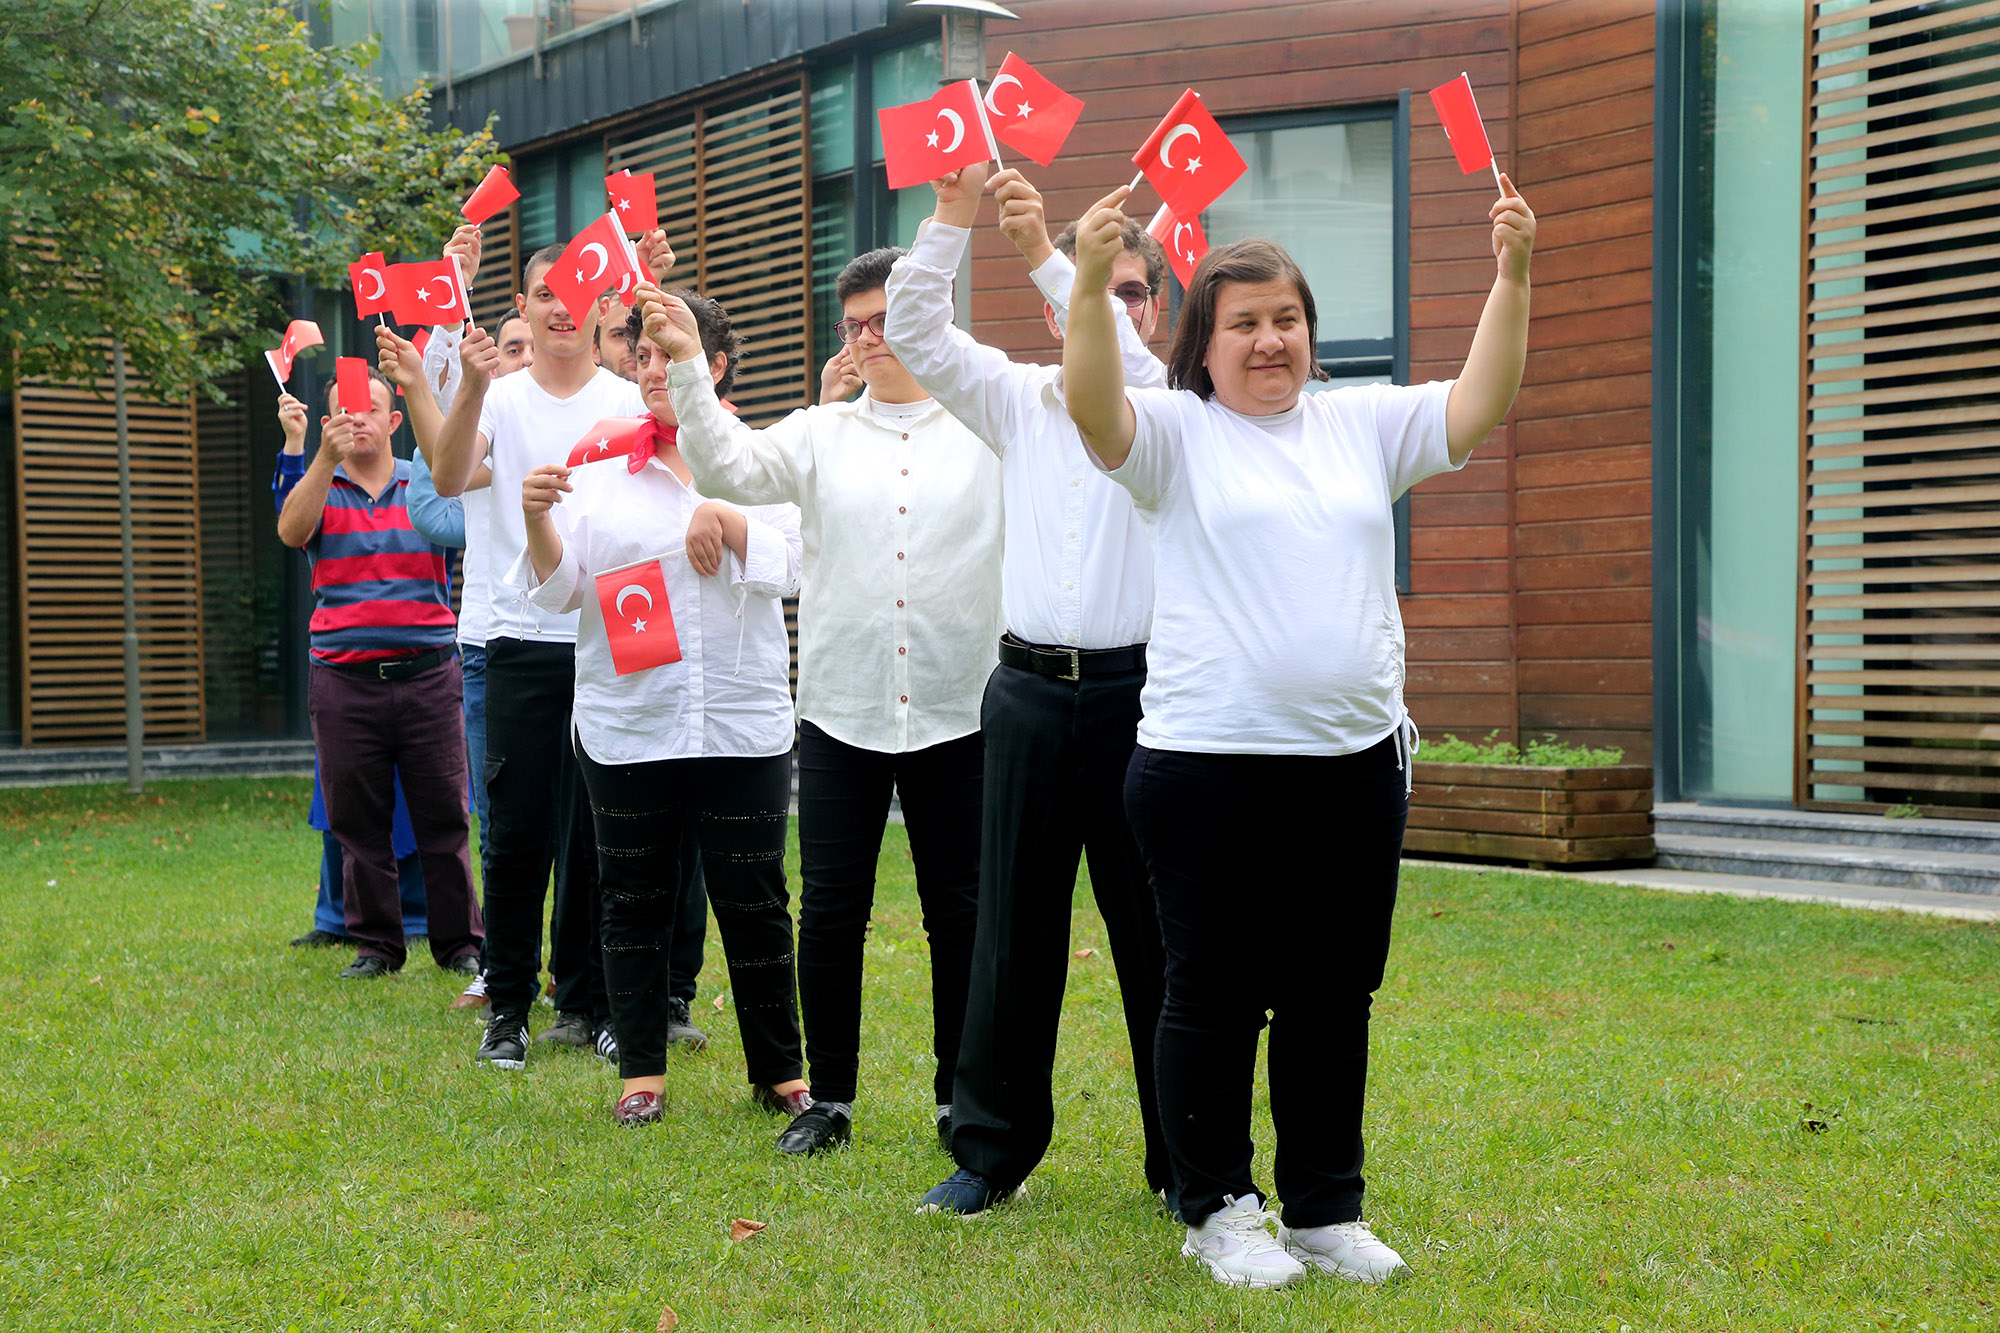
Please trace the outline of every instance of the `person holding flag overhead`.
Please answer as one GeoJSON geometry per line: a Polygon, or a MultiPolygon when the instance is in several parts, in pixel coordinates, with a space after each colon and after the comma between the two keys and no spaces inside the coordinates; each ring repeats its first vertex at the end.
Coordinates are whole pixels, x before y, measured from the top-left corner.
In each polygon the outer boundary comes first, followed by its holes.
{"type": "MultiPolygon", "coordinates": [[[[1047,234],[1041,196],[1019,172],[974,165],[933,182],[937,209],[889,276],[886,337],[914,378],[1000,459],[1006,530],[1001,578],[1005,628],[981,707],[985,764],[979,902],[966,1021],[952,1093],[954,1174],[926,1194],[920,1209],[970,1216],[1011,1195],[1040,1162],[1053,1133],[1052,1072],[1070,952],[1071,905],[1080,858],[1086,853],[1122,991],[1145,1143],[1143,1166],[1149,1188],[1169,1199],[1176,1193],[1158,1116],[1152,1055],[1165,969],[1150,889],[1121,803],[1123,775],[1132,752],[1153,613],[1153,553],[1130,497],[1093,469],[1061,401],[1060,368],[1020,364],[953,327],[952,285],[986,184],[994,188],[1001,226],[1032,266],[1052,336],[1061,340],[1075,276],[1071,259],[1047,234]]],[[[1087,299],[1115,303],[1120,354],[1132,383],[1163,385],[1166,370],[1145,346],[1158,318],[1167,264],[1156,242],[1130,226],[1106,286],[1087,299]]]]}
{"type": "MultiPolygon", "coordinates": [[[[805,408],[760,431],[725,413],[697,349],[682,339],[668,374],[681,451],[702,494],[742,504],[796,503],[801,507],[804,560],[799,609],[799,831],[801,854],[799,988],[815,1101],[779,1139],[781,1152],[814,1153],[849,1140],[858,1088],[863,964],[878,858],[893,791],[900,794],[931,953],[937,1126],[949,1142],[951,1091],[964,1015],[976,904],[982,776],[979,702],[1001,627],[999,574],[1002,522],[998,464],[989,450],[924,391],[884,340],[887,276],[903,251],[887,247],[854,258],[835,279],[844,318],[835,327],[865,388],[859,400],[805,408]]],[[[829,365],[825,388],[837,391],[838,371],[829,365]]]]}
{"type": "Polygon", "coordinates": [[[1490,210],[1497,274],[1459,379],[1416,386],[1371,385],[1304,394],[1317,369],[1314,298],[1297,263],[1276,244],[1246,239],[1211,250],[1196,269],[1169,352],[1169,389],[1127,388],[1111,310],[1096,298],[1121,251],[1127,186],[1101,201],[1079,225],[1075,305],[1064,349],[1065,405],[1099,467],[1132,495],[1156,541],[1157,611],[1141,720],[1124,793],[1155,895],[1167,963],[1157,1049],[1160,1110],[1181,1191],[1183,1251],[1225,1284],[1261,1288],[1292,1284],[1311,1267],[1359,1282],[1383,1282],[1407,1268],[1363,1221],[1362,1124],[1371,1001],[1385,970],[1416,733],[1403,701],[1403,634],[1395,589],[1392,502],[1418,480],[1460,467],[1513,404],[1525,361],[1534,214],[1503,176],[1504,196],[1490,210]],[[1274,1240],[1252,1168],[1251,1097],[1256,1046],[1267,1016],[1276,1180],[1285,1218],[1274,1240]]]}
{"type": "Polygon", "coordinates": [[[728,391],[739,357],[738,339],[720,305],[691,294],[670,302],[648,284],[656,310],[653,341],[640,341],[640,312],[628,316],[628,333],[639,346],[640,385],[651,415],[600,423],[584,436],[605,442],[599,462],[538,465],[521,482],[527,546],[507,576],[549,613],[580,613],[575,668],[576,757],[589,794],[599,858],[605,979],[624,1089],[614,1116],[627,1125],[660,1120],[670,1017],[676,907],[687,888],[680,852],[689,825],[697,825],[708,890],[723,939],[750,1081],[760,1102],[796,1115],[812,1104],[803,1079],[791,922],[784,867],[793,732],[789,648],[781,599],[797,591],[802,555],[797,507],[787,504],[741,509],[701,496],[675,443],[678,430],[667,385],[668,346],[689,347],[720,393],[728,391]]]}

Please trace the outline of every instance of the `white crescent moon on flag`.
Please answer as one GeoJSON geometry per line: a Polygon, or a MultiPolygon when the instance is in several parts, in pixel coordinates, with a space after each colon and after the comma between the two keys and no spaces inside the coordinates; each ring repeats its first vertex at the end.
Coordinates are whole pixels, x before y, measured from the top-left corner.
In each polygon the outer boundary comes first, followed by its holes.
{"type": "Polygon", "coordinates": [[[584,247],[582,253],[586,255],[595,252],[598,261],[596,270],[587,276],[586,281],[593,281],[601,277],[608,267],[608,254],[605,246],[600,243],[590,243],[584,247]]]}
{"type": "Polygon", "coordinates": [[[1173,235],[1173,247],[1176,254],[1192,263],[1195,259],[1191,244],[1186,250],[1182,250],[1180,243],[1183,232],[1192,232],[1192,227],[1186,223],[1176,223],[1173,235]]]}
{"type": "Polygon", "coordinates": [[[994,100],[995,95],[1003,83],[1012,83],[1018,88],[1023,87],[1019,79],[1014,75],[1000,74],[989,86],[985,99],[988,109],[996,114],[1004,114],[994,100]]]}
{"type": "Polygon", "coordinates": [[[444,284],[445,292],[440,299],[442,304],[449,305],[455,302],[455,294],[449,277],[440,275],[424,283],[425,288],[438,283],[444,284]]]}
{"type": "Polygon", "coordinates": [[[620,588],[614,603],[614,610],[619,616],[623,616],[623,602],[628,596],[636,594],[645,599],[647,611],[651,611],[653,607],[653,600],[648,590],[641,585],[630,584],[620,588]]]}
{"type": "Polygon", "coordinates": [[[1201,142],[1199,129],[1191,124],[1183,123],[1169,132],[1161,144],[1160,153],[1161,165],[1167,167],[1174,165],[1170,159],[1171,149],[1177,139],[1183,135],[1193,135],[1197,144],[1201,142]]]}
{"type": "Polygon", "coordinates": [[[375,291],[368,293],[364,293],[364,299],[374,302],[382,299],[385,294],[386,288],[384,274],[380,269],[364,269],[363,278],[373,278],[375,285],[375,291]]]}
{"type": "Polygon", "coordinates": [[[939,119],[948,119],[954,132],[951,141],[943,147],[942,151],[948,154],[957,150],[962,142],[965,131],[964,121],[956,111],[946,108],[938,112],[939,119]]]}

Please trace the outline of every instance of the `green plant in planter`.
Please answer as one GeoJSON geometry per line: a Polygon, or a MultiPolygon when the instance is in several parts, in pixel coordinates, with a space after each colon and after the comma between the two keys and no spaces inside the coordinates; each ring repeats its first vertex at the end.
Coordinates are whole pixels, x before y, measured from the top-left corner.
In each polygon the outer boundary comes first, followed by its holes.
{"type": "Polygon", "coordinates": [[[1496,731],[1489,733],[1483,742],[1466,741],[1452,734],[1422,743],[1419,758],[1430,762],[1553,767],[1607,767],[1623,763],[1624,751],[1616,747],[1595,748],[1562,743],[1552,734],[1528,741],[1525,750],[1510,742],[1500,740],[1496,731]]]}

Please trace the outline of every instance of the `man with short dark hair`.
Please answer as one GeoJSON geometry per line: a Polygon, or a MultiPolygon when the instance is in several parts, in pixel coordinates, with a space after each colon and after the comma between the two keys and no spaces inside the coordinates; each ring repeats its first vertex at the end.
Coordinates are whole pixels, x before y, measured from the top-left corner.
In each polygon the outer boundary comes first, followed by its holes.
{"type": "Polygon", "coordinates": [[[390,438],[400,421],[389,382],[371,372],[369,410],[352,415],[331,401],[316,459],[286,497],[278,519],[279,539],[309,555],[314,595],[308,699],[329,823],[349,866],[344,918],[360,952],[341,977],[370,980],[400,969],[405,960],[404,930],[391,835],[394,777],[407,776],[405,796],[425,882],[431,953],[439,965],[465,974],[476,973],[483,929],[471,882],[460,677],[448,585],[448,552],[413,532],[407,512],[408,465],[390,452],[390,438]]]}

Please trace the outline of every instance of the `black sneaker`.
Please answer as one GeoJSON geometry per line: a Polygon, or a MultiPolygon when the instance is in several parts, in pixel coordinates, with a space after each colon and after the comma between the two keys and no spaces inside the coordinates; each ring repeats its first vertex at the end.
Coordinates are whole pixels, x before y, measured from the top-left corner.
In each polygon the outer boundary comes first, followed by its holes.
{"type": "Polygon", "coordinates": [[[1012,1198],[1025,1195],[1025,1190],[1004,1190],[996,1187],[984,1177],[970,1170],[960,1169],[932,1189],[924,1196],[916,1210],[918,1214],[942,1214],[968,1218],[983,1215],[991,1208],[1012,1198]]]}
{"type": "Polygon", "coordinates": [[[356,943],[352,938],[316,928],[288,942],[290,948],[319,948],[345,946],[355,947],[356,943]]]}
{"type": "Polygon", "coordinates": [[[586,1014],[574,1011],[559,1012],[557,1021],[536,1038],[539,1043],[568,1046],[586,1049],[593,1047],[597,1033],[597,1027],[586,1014]]]}
{"type": "Polygon", "coordinates": [[[594,1046],[598,1058],[616,1066],[619,1058],[619,1051],[615,1031],[610,1022],[606,1022],[597,1028],[594,1046]]]}
{"type": "Polygon", "coordinates": [[[851,1138],[851,1112],[840,1104],[827,1102],[815,1104],[797,1117],[779,1137],[777,1145],[780,1152],[792,1155],[813,1155],[848,1142],[851,1138]]]}
{"type": "Polygon", "coordinates": [[[478,951],[471,951],[460,955],[444,965],[445,971],[465,977],[477,977],[481,975],[479,956],[478,951]]]}
{"type": "Polygon", "coordinates": [[[692,1023],[688,1003],[679,999],[669,999],[668,1007],[667,1045],[683,1045],[692,1052],[705,1049],[708,1040],[704,1031],[692,1023]]]}
{"type": "Polygon", "coordinates": [[[524,1068],[528,1039],[527,1025],[520,1015],[508,1013],[495,1013],[488,1020],[482,1042],[475,1057],[475,1061],[489,1063],[495,1068],[517,1070],[524,1068]]]}
{"type": "Polygon", "coordinates": [[[376,980],[388,975],[394,970],[385,959],[378,956],[363,955],[359,957],[338,974],[341,980],[376,980]]]}

